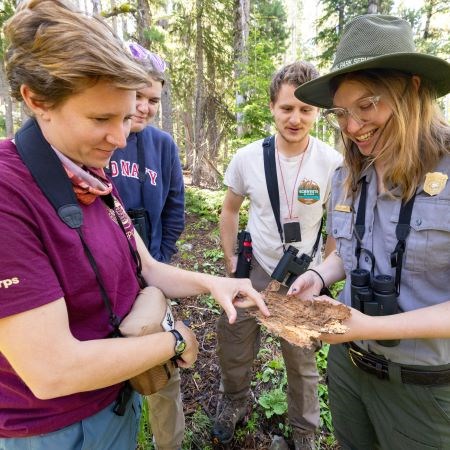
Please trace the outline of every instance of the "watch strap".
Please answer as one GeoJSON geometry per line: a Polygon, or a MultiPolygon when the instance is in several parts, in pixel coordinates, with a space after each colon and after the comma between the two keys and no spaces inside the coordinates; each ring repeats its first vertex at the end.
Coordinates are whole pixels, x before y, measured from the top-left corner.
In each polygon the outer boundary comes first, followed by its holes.
{"type": "Polygon", "coordinates": [[[185,341],[183,337],[179,331],[175,329],[172,329],[168,331],[173,334],[176,340],[174,347],[175,356],[171,359],[176,359],[180,357],[183,353],[185,349],[186,345],[185,341]],[[180,347],[182,347],[182,350],[180,350],[180,347]],[[183,344],[185,345],[183,347],[182,343],[183,344]]]}

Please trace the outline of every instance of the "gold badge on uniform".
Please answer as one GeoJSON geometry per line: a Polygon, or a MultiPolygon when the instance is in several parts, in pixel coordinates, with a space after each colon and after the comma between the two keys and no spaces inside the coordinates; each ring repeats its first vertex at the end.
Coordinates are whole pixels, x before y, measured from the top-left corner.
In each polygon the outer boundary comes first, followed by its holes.
{"type": "Polygon", "coordinates": [[[297,199],[301,203],[309,205],[315,203],[320,200],[320,188],[318,184],[313,180],[303,179],[300,183],[298,188],[297,199]]]}
{"type": "Polygon", "coordinates": [[[434,172],[432,173],[427,173],[425,178],[424,187],[424,191],[432,196],[439,194],[445,187],[448,179],[448,175],[440,172],[434,172]]]}

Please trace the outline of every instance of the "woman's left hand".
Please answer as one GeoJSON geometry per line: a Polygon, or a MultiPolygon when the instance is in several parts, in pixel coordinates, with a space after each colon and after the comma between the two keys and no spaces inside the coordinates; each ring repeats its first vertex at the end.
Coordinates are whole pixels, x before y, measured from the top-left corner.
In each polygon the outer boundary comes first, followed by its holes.
{"type": "Polygon", "coordinates": [[[210,292],[217,302],[221,305],[228,317],[230,325],[235,322],[237,314],[235,307],[246,308],[256,306],[265,316],[269,316],[270,314],[268,309],[261,294],[254,289],[249,279],[239,278],[230,278],[214,277],[210,286],[210,292]]]}

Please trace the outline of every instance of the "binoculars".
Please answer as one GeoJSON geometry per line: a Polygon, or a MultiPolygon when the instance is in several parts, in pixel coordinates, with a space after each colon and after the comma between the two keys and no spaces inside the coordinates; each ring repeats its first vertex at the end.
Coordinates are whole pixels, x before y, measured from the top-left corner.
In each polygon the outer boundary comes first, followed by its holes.
{"type": "MultiPolygon", "coordinates": [[[[398,311],[397,297],[394,278],[389,275],[376,275],[371,280],[370,271],[363,269],[356,269],[351,272],[351,304],[353,308],[357,309],[363,313],[372,316],[382,316],[396,314],[398,311]]],[[[399,344],[400,340],[383,340],[376,343],[386,347],[393,347],[399,344]]]]}
{"type": "Polygon", "coordinates": [[[251,267],[252,253],[252,241],[250,233],[246,231],[240,231],[238,234],[238,257],[237,262],[236,271],[234,275],[237,278],[249,278],[250,274],[251,267]]]}
{"type": "Polygon", "coordinates": [[[274,270],[270,277],[284,284],[289,288],[296,278],[307,270],[312,260],[310,256],[304,253],[297,257],[299,250],[293,246],[289,246],[288,248],[274,270]]]}
{"type": "Polygon", "coordinates": [[[145,244],[148,249],[149,243],[149,231],[148,233],[149,228],[147,225],[147,216],[146,212],[144,208],[137,208],[133,209],[126,210],[135,228],[145,244]]]}

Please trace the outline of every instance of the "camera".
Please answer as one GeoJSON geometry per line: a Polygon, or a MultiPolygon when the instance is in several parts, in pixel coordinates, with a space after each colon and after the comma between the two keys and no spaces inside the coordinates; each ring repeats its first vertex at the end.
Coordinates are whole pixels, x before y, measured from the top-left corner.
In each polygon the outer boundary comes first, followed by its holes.
{"type": "Polygon", "coordinates": [[[284,284],[289,287],[297,277],[305,272],[308,268],[312,260],[310,256],[304,253],[297,257],[299,250],[293,246],[289,246],[283,256],[278,263],[271,276],[274,279],[284,284]]]}
{"type": "Polygon", "coordinates": [[[249,278],[250,274],[251,266],[251,262],[253,254],[252,251],[252,241],[250,233],[246,231],[240,231],[238,234],[238,257],[237,262],[236,271],[234,275],[237,278],[249,278]]]}
{"type": "Polygon", "coordinates": [[[146,212],[144,208],[137,208],[133,209],[128,209],[127,212],[136,230],[142,239],[147,249],[149,245],[149,231],[148,233],[149,228],[147,224],[148,223],[147,216],[146,212]]]}
{"type": "MultiPolygon", "coordinates": [[[[382,316],[396,314],[398,310],[397,296],[395,286],[395,281],[392,276],[383,274],[374,276],[371,281],[370,271],[363,269],[356,269],[351,272],[351,304],[353,308],[357,309],[365,314],[373,316],[382,316]]],[[[383,340],[376,343],[386,347],[393,347],[399,344],[400,340],[383,340]]]]}

